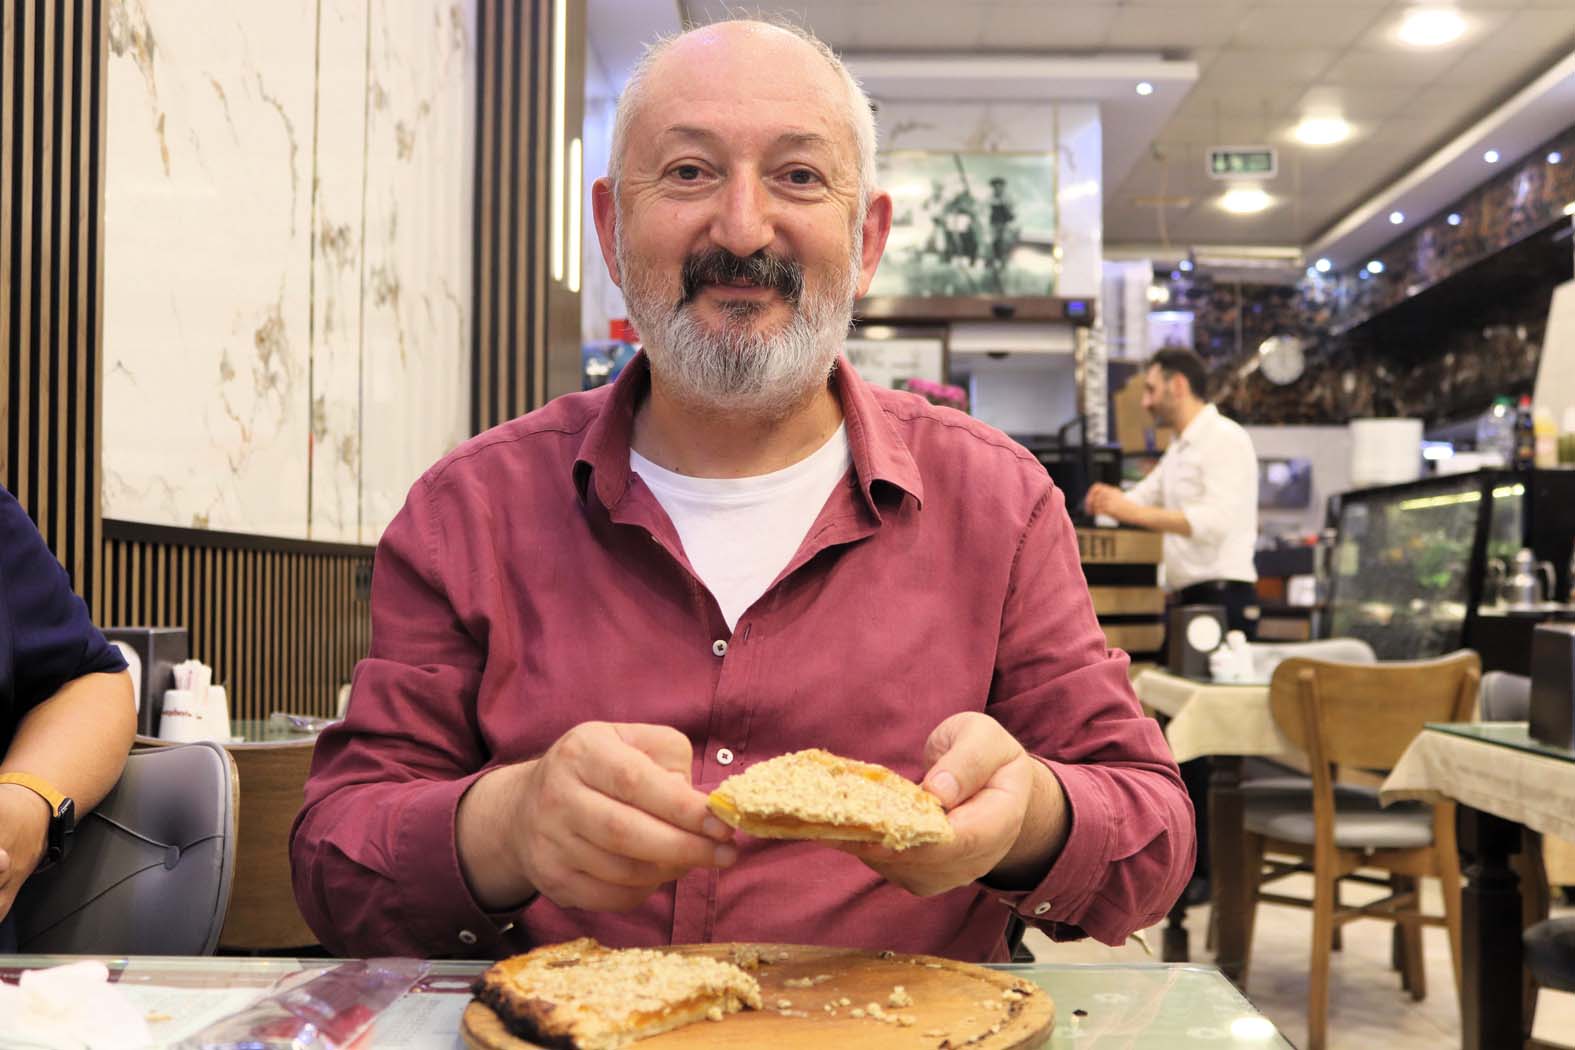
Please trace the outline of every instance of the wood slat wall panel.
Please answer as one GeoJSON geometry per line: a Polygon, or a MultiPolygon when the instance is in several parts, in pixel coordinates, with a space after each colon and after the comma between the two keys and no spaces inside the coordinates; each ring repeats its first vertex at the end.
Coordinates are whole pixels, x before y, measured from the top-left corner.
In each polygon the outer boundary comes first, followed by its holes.
{"type": "Polygon", "coordinates": [[[211,533],[193,540],[191,532],[110,520],[102,550],[105,586],[94,614],[106,626],[186,626],[193,656],[215,667],[215,681],[227,686],[233,718],[265,718],[276,709],[327,716],[335,713],[338,686],[346,682],[371,641],[365,581],[370,580],[372,549],[211,533]],[[286,550],[272,545],[287,541],[286,550]]]}
{"type": "MultiPolygon", "coordinates": [[[[568,388],[560,381],[555,391],[548,362],[578,381],[578,297],[551,279],[550,245],[552,137],[553,3],[567,3],[567,40],[583,42],[584,0],[480,0],[478,9],[477,114],[472,309],[472,431],[479,432],[542,405],[549,395],[568,388]],[[554,303],[565,319],[554,327],[554,303]]],[[[579,45],[570,48],[566,66],[568,108],[564,119],[572,136],[579,133],[584,62],[579,45]]]]}
{"type": "Polygon", "coordinates": [[[103,96],[102,2],[94,0],[68,4],[22,0],[0,0],[0,414],[0,480],[28,510],[80,593],[91,595],[95,582],[98,503],[96,408],[100,375],[96,325],[86,323],[101,309],[101,284],[96,266],[102,212],[100,115],[103,96]]]}

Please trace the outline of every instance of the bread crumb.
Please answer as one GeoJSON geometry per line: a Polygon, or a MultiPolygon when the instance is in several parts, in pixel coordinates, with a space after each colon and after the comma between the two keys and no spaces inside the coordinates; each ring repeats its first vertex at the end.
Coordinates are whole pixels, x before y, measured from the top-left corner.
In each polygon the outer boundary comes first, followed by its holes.
{"type": "Polygon", "coordinates": [[[920,1035],[927,1038],[938,1038],[946,1036],[948,1033],[946,1029],[934,1028],[923,1031],[920,1035]]]}
{"type": "Polygon", "coordinates": [[[846,1007],[851,1005],[851,1000],[845,996],[839,998],[837,1001],[840,1006],[846,1007]]]}
{"type": "Polygon", "coordinates": [[[792,1006],[792,1001],[786,998],[779,998],[777,1001],[777,1007],[784,1010],[792,1006]]]}
{"type": "Polygon", "coordinates": [[[720,1006],[714,1005],[707,1009],[706,1016],[707,1020],[715,1022],[719,1022],[723,1020],[724,1014],[720,1006]]]}
{"type": "Polygon", "coordinates": [[[783,982],[784,987],[797,989],[800,988],[808,988],[812,986],[814,982],[812,978],[792,978],[788,979],[783,982]]]}
{"type": "Polygon", "coordinates": [[[851,1016],[857,1018],[861,1018],[865,1016],[865,1012],[863,1008],[856,1008],[851,1009],[851,1016]]]}
{"type": "Polygon", "coordinates": [[[895,1007],[905,1007],[913,1005],[913,1001],[902,985],[896,985],[888,998],[888,1005],[895,1007]]]}
{"type": "Polygon", "coordinates": [[[907,1014],[902,1014],[897,1019],[898,1024],[903,1027],[913,1027],[916,1023],[916,1019],[913,1015],[907,1014]]]}

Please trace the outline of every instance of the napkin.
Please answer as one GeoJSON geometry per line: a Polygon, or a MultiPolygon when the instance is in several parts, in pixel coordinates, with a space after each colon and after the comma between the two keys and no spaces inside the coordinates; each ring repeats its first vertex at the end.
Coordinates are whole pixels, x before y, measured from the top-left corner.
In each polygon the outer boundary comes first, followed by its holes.
{"type": "Polygon", "coordinates": [[[108,968],[98,961],[82,961],[48,969],[23,971],[17,986],[0,982],[0,1016],[5,1019],[5,1045],[102,1050],[135,1050],[149,1045],[153,1040],[142,1013],[119,988],[108,982],[108,968]]]}

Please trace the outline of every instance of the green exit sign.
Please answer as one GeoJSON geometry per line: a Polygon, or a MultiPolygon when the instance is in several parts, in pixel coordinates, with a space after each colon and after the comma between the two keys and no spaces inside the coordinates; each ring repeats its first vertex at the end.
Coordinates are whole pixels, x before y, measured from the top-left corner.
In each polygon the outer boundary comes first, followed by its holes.
{"type": "Polygon", "coordinates": [[[1277,156],[1274,147],[1218,147],[1209,149],[1207,155],[1208,174],[1215,178],[1269,178],[1277,175],[1277,156]]]}

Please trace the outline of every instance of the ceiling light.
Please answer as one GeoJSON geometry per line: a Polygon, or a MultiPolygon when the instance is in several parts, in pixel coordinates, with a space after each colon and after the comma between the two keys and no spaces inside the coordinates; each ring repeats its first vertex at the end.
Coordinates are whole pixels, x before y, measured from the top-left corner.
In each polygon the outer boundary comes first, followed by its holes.
{"type": "Polygon", "coordinates": [[[1365,268],[1368,273],[1375,275],[1383,273],[1385,268],[1381,261],[1375,259],[1368,262],[1365,268]]]}
{"type": "Polygon", "coordinates": [[[1181,259],[1178,264],[1179,269],[1184,272],[1191,272],[1194,268],[1194,263],[1189,259],[1181,259]]]}
{"type": "Polygon", "coordinates": [[[1145,97],[1154,94],[1154,87],[1151,82],[1144,81],[1136,84],[1135,90],[1138,95],[1145,97]]]}
{"type": "Polygon", "coordinates": [[[1332,262],[1327,258],[1319,258],[1314,265],[1314,269],[1319,273],[1328,273],[1332,268],[1332,262]]]}
{"type": "Polygon", "coordinates": [[[1547,156],[1547,163],[1550,165],[1556,165],[1561,163],[1563,158],[1561,153],[1558,151],[1552,151],[1547,156]]]}
{"type": "Polygon", "coordinates": [[[1447,217],[1446,222],[1452,227],[1461,225],[1462,219],[1459,213],[1450,213],[1447,217]]]}
{"type": "Polygon", "coordinates": [[[1349,137],[1352,130],[1350,125],[1342,117],[1334,115],[1306,116],[1295,126],[1292,132],[1294,138],[1303,145],[1320,146],[1335,144],[1343,141],[1349,137]]]}
{"type": "Polygon", "coordinates": [[[1395,210],[1390,213],[1387,220],[1394,225],[1399,225],[1404,223],[1405,217],[1401,211],[1395,210]]]}
{"type": "Polygon", "coordinates": [[[1500,159],[1499,151],[1495,149],[1489,149],[1483,153],[1483,160],[1489,164],[1496,164],[1500,159]]]}
{"type": "Polygon", "coordinates": [[[1253,214],[1266,210],[1273,202],[1273,200],[1262,188],[1255,186],[1238,186],[1227,191],[1219,200],[1220,207],[1234,214],[1253,214]]]}
{"type": "Polygon", "coordinates": [[[1406,13],[1398,31],[1400,41],[1412,47],[1424,48],[1439,47],[1453,42],[1463,35],[1467,27],[1464,17],[1453,7],[1430,6],[1413,8],[1406,13]]]}
{"type": "Polygon", "coordinates": [[[1567,216],[1575,216],[1575,201],[1572,201],[1564,207],[1563,214],[1567,216]]]}

